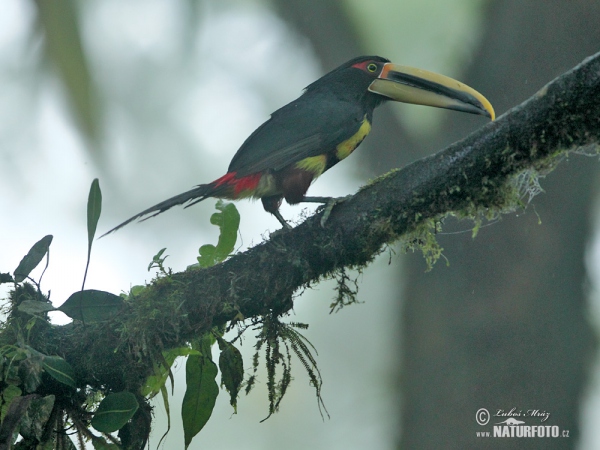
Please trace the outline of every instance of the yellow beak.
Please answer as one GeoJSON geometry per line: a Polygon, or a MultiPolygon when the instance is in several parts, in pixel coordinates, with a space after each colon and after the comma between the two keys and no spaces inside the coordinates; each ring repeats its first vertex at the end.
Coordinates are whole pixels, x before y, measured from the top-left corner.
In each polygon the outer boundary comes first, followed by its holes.
{"type": "Polygon", "coordinates": [[[424,70],[390,63],[386,63],[377,79],[370,84],[369,91],[387,97],[392,100],[407,103],[424,105],[454,110],[486,116],[493,120],[495,119],[495,112],[489,101],[477,91],[466,85],[449,77],[424,70]]]}

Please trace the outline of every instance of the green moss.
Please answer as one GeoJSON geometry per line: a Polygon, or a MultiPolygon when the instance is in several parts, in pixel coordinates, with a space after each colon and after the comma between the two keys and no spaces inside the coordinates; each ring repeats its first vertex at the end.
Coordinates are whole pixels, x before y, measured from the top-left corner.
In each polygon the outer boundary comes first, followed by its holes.
{"type": "Polygon", "coordinates": [[[355,278],[348,275],[348,268],[342,267],[334,276],[337,282],[336,290],[337,294],[330,306],[330,313],[338,312],[342,308],[353,304],[360,303],[357,298],[358,290],[358,279],[362,274],[362,268],[358,268],[355,278]]]}
{"type": "MultiPolygon", "coordinates": [[[[452,216],[462,220],[469,220],[473,222],[472,237],[475,238],[484,221],[493,221],[498,219],[501,215],[513,212],[519,209],[525,209],[534,197],[544,191],[540,184],[540,179],[553,170],[556,165],[564,156],[562,152],[557,152],[547,158],[536,163],[534,167],[519,171],[504,182],[498,185],[496,180],[488,177],[482,177],[479,189],[473,189],[467,198],[466,205],[459,209],[428,218],[424,217],[421,213],[416,213],[413,219],[414,227],[411,231],[399,237],[393,233],[390,225],[389,242],[400,239],[402,248],[405,252],[419,250],[423,253],[427,266],[427,270],[431,270],[433,266],[443,254],[443,249],[437,241],[436,236],[441,230],[441,225],[446,217],[452,216]]],[[[447,195],[460,193],[462,189],[458,186],[447,188],[447,195]]],[[[385,222],[380,222],[377,226],[381,229],[385,222]]],[[[420,205],[420,199],[415,202],[420,205]]]]}
{"type": "Polygon", "coordinates": [[[377,184],[392,176],[397,172],[403,170],[400,168],[395,168],[386,173],[376,177],[370,180],[364,185],[359,188],[359,192],[369,187],[369,186],[377,184]]]}
{"type": "Polygon", "coordinates": [[[401,247],[404,252],[413,252],[417,250],[421,251],[427,265],[427,270],[431,270],[436,262],[442,255],[443,249],[437,241],[435,235],[438,231],[438,226],[440,222],[434,219],[428,219],[417,225],[414,230],[401,237],[401,247]]]}

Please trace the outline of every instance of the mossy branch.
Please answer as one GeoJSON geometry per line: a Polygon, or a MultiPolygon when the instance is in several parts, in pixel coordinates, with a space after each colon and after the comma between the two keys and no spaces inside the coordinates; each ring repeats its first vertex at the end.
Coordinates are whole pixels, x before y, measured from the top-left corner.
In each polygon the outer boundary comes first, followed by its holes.
{"type": "Polygon", "coordinates": [[[553,81],[528,100],[462,140],[435,154],[375,180],[352,197],[334,208],[325,226],[320,226],[320,212],[292,230],[277,233],[269,240],[211,268],[189,270],[158,279],[129,302],[129,310],[114,321],[101,326],[83,327],[76,325],[56,328],[55,345],[76,370],[81,379],[93,386],[109,385],[113,388],[132,389],[141,382],[151,368],[145,367],[143,355],[150,351],[179,346],[218,325],[244,318],[282,314],[292,308],[294,295],[300,290],[346,267],[365,266],[388,243],[421,235],[429,224],[449,213],[478,220],[481,213],[494,215],[518,208],[522,194],[523,174],[550,170],[559,160],[559,156],[582,147],[598,145],[600,134],[600,52],[553,81]],[[132,355],[137,356],[137,365],[131,362],[132,355]]]}
{"type": "Polygon", "coordinates": [[[377,179],[348,200],[335,207],[324,228],[319,225],[320,213],[293,229],[277,234],[267,241],[208,270],[178,273],[173,277],[186,286],[185,302],[196,322],[222,323],[233,318],[238,311],[247,317],[263,313],[270,309],[284,312],[292,306],[292,297],[297,290],[348,266],[361,266],[370,262],[383,246],[417,230],[429,221],[449,213],[474,217],[475,211],[501,212],[519,207],[520,198],[514,195],[520,191],[524,171],[548,171],[559,161],[559,156],[583,147],[598,145],[600,134],[600,53],[550,83],[531,98],[469,136],[438,153],[377,179]],[[204,304],[216,305],[214,318],[208,322],[204,304]]]}

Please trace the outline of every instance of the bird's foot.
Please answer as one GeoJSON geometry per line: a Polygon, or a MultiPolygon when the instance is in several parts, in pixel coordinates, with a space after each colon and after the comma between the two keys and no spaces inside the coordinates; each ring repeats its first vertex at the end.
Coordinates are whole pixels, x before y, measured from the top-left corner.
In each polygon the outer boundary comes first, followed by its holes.
{"type": "Polygon", "coordinates": [[[320,225],[324,228],[327,221],[334,207],[334,206],[347,200],[353,196],[349,195],[344,197],[304,197],[303,202],[322,203],[325,205],[324,208],[323,215],[320,221],[320,225]]]}
{"type": "Polygon", "coordinates": [[[279,222],[280,222],[282,226],[282,230],[288,230],[292,228],[285,220],[281,214],[279,210],[282,200],[282,196],[277,195],[275,196],[269,196],[261,198],[262,203],[263,203],[264,210],[274,215],[279,222]]]}
{"type": "Polygon", "coordinates": [[[292,228],[291,225],[288,224],[280,213],[279,210],[276,210],[271,212],[278,220],[281,224],[283,228],[282,229],[288,230],[292,228]]]}
{"type": "Polygon", "coordinates": [[[278,220],[281,224],[282,228],[276,230],[268,235],[271,239],[281,234],[286,232],[291,229],[292,229],[292,226],[288,224],[279,212],[278,210],[272,213],[278,220]]]}

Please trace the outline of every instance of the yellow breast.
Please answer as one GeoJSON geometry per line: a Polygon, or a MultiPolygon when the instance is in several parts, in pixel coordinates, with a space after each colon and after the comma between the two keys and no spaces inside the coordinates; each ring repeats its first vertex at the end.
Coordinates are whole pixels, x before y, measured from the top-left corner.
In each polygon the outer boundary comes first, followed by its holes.
{"type": "Polygon", "coordinates": [[[371,123],[367,120],[367,116],[365,114],[362,124],[357,132],[353,136],[348,139],[337,145],[336,150],[336,155],[339,160],[345,159],[347,157],[353,152],[369,133],[371,129],[371,123]]]}

